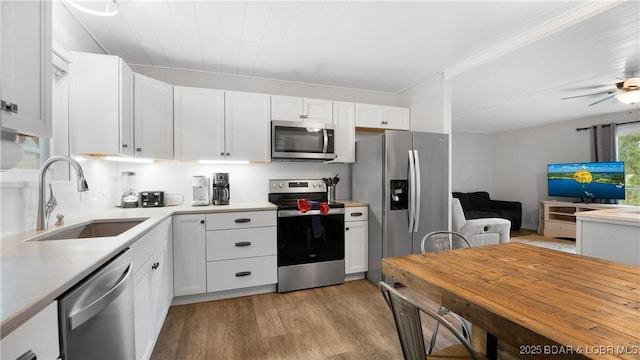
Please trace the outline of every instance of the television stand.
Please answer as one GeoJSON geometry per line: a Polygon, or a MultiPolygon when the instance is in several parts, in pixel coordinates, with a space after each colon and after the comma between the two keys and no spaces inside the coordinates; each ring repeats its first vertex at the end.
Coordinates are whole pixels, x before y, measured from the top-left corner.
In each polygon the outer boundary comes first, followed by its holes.
{"type": "Polygon", "coordinates": [[[547,200],[540,200],[538,234],[547,237],[555,238],[576,239],[576,214],[581,212],[619,207],[618,205],[612,204],[586,203],[567,202],[547,200]]]}

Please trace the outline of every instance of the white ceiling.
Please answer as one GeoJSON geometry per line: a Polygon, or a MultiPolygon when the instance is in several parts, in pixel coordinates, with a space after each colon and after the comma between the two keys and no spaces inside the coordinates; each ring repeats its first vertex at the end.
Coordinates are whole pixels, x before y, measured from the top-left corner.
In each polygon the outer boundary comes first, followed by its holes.
{"type": "Polygon", "coordinates": [[[108,54],[119,55],[129,64],[145,65],[195,70],[389,93],[397,93],[443,71],[452,80],[453,128],[458,131],[496,132],[558,121],[628,110],[628,106],[615,100],[588,107],[599,96],[560,101],[561,97],[604,91],[620,78],[640,73],[640,2],[634,0],[614,6],[608,2],[556,1],[372,1],[250,1],[145,1],[119,0],[120,12],[114,17],[98,17],[70,10],[108,54]],[[595,90],[594,85],[606,85],[595,90]]]}

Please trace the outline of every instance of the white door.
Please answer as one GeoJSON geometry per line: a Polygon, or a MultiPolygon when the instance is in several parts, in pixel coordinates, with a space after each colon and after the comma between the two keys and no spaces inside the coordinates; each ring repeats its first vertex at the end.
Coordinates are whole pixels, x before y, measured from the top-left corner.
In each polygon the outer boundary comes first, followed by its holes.
{"type": "Polygon", "coordinates": [[[270,99],[269,95],[255,93],[235,92],[227,91],[225,95],[226,158],[232,160],[269,161],[270,157],[270,99]]]}
{"type": "Polygon", "coordinates": [[[180,296],[206,293],[206,278],[205,217],[202,213],[197,215],[178,215],[173,217],[173,253],[174,285],[174,296],[180,296]]]}
{"type": "Polygon", "coordinates": [[[355,104],[343,102],[333,102],[333,123],[335,127],[334,149],[337,156],[332,162],[351,163],[355,162],[355,104]]]}
{"type": "Polygon", "coordinates": [[[364,272],[368,270],[368,221],[355,221],[351,222],[345,222],[345,274],[364,272]]]}
{"type": "Polygon", "coordinates": [[[174,124],[175,134],[174,139],[175,159],[190,160],[211,160],[224,158],[225,146],[224,140],[225,92],[220,90],[200,88],[175,86],[174,91],[174,124]]]}
{"type": "Polygon", "coordinates": [[[303,98],[286,96],[279,96],[273,95],[271,98],[271,119],[274,120],[297,121],[301,121],[304,119],[303,98]]]}
{"type": "Polygon", "coordinates": [[[0,110],[0,123],[3,128],[12,129],[25,134],[37,136],[48,137],[52,136],[51,117],[52,85],[51,50],[52,14],[51,1],[0,1],[0,68],[0,98],[7,110],[0,110]]]}
{"type": "Polygon", "coordinates": [[[150,299],[151,303],[151,316],[152,314],[151,322],[152,336],[155,338],[159,333],[162,326],[162,320],[164,320],[164,313],[166,309],[166,272],[170,270],[167,267],[169,263],[167,257],[167,243],[165,242],[156,252],[153,258],[153,263],[151,267],[151,295],[150,299]]]}
{"type": "Polygon", "coordinates": [[[134,118],[135,156],[148,158],[165,159],[173,159],[173,86],[140,74],[134,74],[134,118]]]}
{"type": "Polygon", "coordinates": [[[118,98],[119,104],[119,124],[120,154],[128,156],[134,156],[134,74],[122,59],[118,59],[119,71],[119,94],[118,98]]]}
{"type": "Polygon", "coordinates": [[[315,122],[331,124],[333,123],[332,100],[313,99],[305,98],[304,101],[304,108],[303,112],[304,116],[304,121],[311,122],[315,122]]]}

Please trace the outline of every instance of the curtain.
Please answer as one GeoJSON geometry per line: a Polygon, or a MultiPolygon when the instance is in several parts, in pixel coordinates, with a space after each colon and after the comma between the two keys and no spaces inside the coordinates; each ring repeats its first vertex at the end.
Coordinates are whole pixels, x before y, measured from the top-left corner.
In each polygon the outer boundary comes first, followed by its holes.
{"type": "MultiPolygon", "coordinates": [[[[605,124],[595,125],[591,127],[592,142],[591,145],[591,162],[605,162],[616,161],[616,123],[611,123],[609,124],[605,124]]],[[[602,200],[595,200],[600,203],[611,204],[617,203],[617,200],[600,199],[602,200]]]]}
{"type": "Polygon", "coordinates": [[[591,145],[591,162],[607,162],[616,160],[616,123],[593,125],[591,129],[592,140],[591,145]]]}

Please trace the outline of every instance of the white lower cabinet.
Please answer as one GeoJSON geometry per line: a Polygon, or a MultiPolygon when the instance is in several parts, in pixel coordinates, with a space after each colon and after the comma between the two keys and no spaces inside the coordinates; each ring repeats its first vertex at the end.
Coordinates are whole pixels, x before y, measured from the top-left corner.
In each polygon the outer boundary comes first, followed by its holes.
{"type": "Polygon", "coordinates": [[[345,210],[345,275],[359,273],[368,271],[368,207],[347,207],[345,210]]]}
{"type": "Polygon", "coordinates": [[[56,359],[60,357],[58,330],[58,309],[57,302],[54,301],[45,308],[0,341],[1,359],[17,359],[24,355],[33,353],[39,359],[56,359]]]}
{"type": "Polygon", "coordinates": [[[276,211],[256,211],[252,212],[208,214],[206,219],[207,227],[206,237],[207,259],[207,291],[212,292],[238,289],[277,283],[277,250],[276,211]]]}
{"type": "Polygon", "coordinates": [[[229,290],[277,283],[277,255],[266,256],[247,258],[226,260],[207,262],[207,291],[211,292],[229,290]]]}
{"type": "Polygon", "coordinates": [[[206,292],[206,260],[205,237],[205,214],[197,214],[193,215],[177,215],[173,217],[173,229],[174,233],[173,240],[174,282],[174,296],[181,296],[201,294],[206,292]]]}
{"type": "Polygon", "coordinates": [[[131,246],[134,262],[134,313],[135,335],[135,353],[136,359],[149,359],[165,318],[173,297],[172,284],[172,263],[170,253],[172,240],[171,219],[167,219],[150,231],[131,246]]]}
{"type": "MultiPolygon", "coordinates": [[[[178,303],[200,301],[215,292],[239,290],[267,285],[277,284],[277,222],[275,210],[263,211],[229,212],[174,216],[174,295],[185,297],[176,301],[178,303]],[[205,297],[186,297],[190,295],[201,295],[205,297]]],[[[226,293],[225,297],[235,296],[226,293]]]]}

